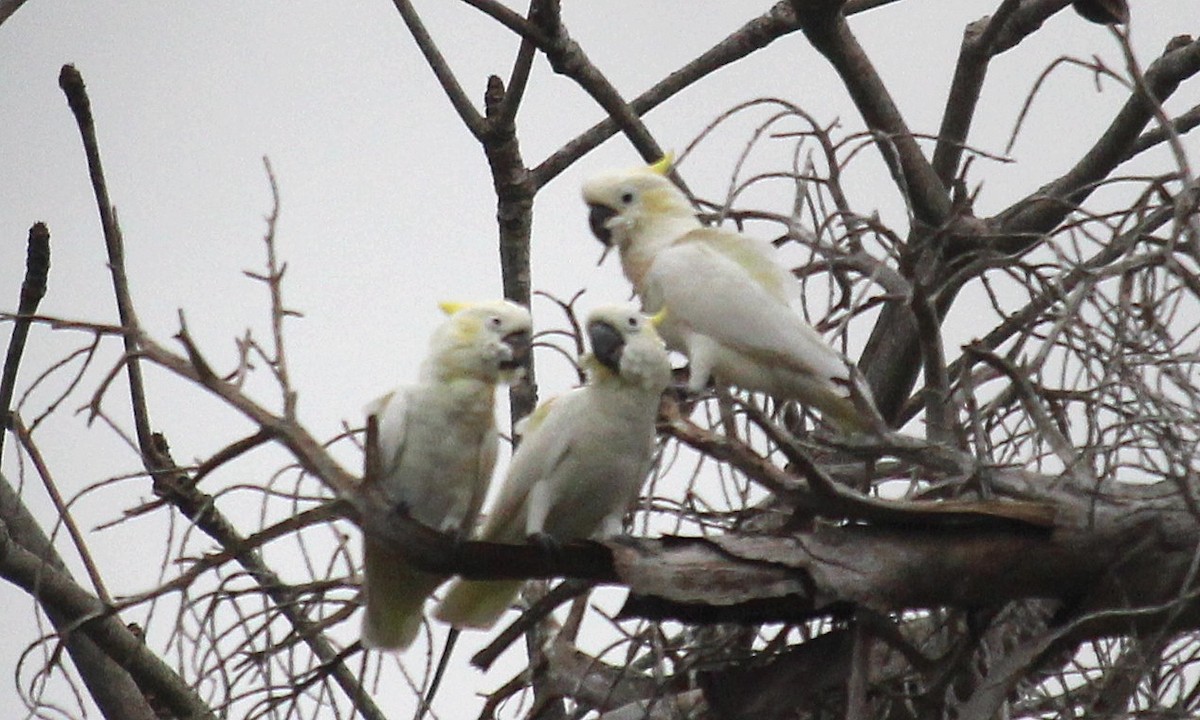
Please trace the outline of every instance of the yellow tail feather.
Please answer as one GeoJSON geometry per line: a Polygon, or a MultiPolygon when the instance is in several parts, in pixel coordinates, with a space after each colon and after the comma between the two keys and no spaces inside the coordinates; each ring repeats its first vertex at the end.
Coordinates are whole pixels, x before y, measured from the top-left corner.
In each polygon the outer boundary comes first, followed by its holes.
{"type": "Polygon", "coordinates": [[[434,613],[437,618],[457,628],[466,627],[480,629],[487,629],[493,626],[510,606],[523,585],[523,581],[471,581],[459,580],[452,586],[444,600],[440,603],[434,613]]]}
{"type": "Polygon", "coordinates": [[[365,606],[362,630],[362,642],[365,647],[387,650],[404,650],[414,641],[421,627],[424,601],[446,578],[421,572],[406,562],[403,556],[368,539],[364,543],[365,606]]]}

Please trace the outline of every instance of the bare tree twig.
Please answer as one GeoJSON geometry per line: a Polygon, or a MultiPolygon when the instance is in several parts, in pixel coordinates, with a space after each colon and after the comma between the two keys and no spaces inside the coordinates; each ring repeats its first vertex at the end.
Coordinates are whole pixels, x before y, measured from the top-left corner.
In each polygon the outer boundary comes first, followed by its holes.
{"type": "MultiPolygon", "coordinates": [[[[1067,296],[1082,283],[1089,281],[1094,272],[1120,259],[1135,244],[1156,231],[1172,219],[1175,213],[1174,205],[1164,205],[1147,214],[1137,225],[1108,243],[1091,259],[1065,273],[1061,279],[1034,297],[1022,307],[975,343],[981,348],[994,349],[1029,327],[1032,321],[1067,296]]],[[[899,423],[907,422],[920,410],[919,394],[905,404],[899,413],[899,423]]],[[[947,369],[947,377],[958,377],[962,371],[965,361],[961,357],[951,362],[947,369]]]]}
{"type": "Polygon", "coordinates": [[[101,164],[92,111],[82,76],[73,65],[64,65],[60,73],[59,82],[74,115],[81,134],[93,189],[97,203],[106,245],[120,320],[126,331],[124,338],[127,370],[130,384],[131,404],[139,446],[150,467],[155,464],[152,453],[154,446],[135,336],[138,325],[125,271],[123,239],[109,195],[101,164]]]}
{"type": "MultiPolygon", "coordinates": [[[[235,528],[217,511],[208,498],[194,489],[174,465],[163,438],[151,432],[138,359],[147,349],[139,347],[144,340],[152,349],[147,355],[177,372],[186,369],[187,376],[208,387],[227,390],[226,400],[235,396],[245,401],[239,409],[252,409],[260,419],[271,419],[261,424],[267,433],[274,427],[292,430],[298,427],[286,414],[292,403],[285,399],[285,416],[274,416],[247,400],[214,374],[184,331],[179,334],[192,361],[184,361],[149,341],[139,330],[128,289],[120,231],[110,205],[100,166],[90,105],[79,73],[72,66],[64,66],[60,82],[75,114],[83,137],[109,251],[109,259],[123,327],[132,398],[139,443],[146,466],[154,477],[156,490],[164,493],[176,507],[225,548],[241,548],[242,540],[235,528]]],[[[313,632],[312,623],[296,603],[296,596],[254,551],[242,550],[235,556],[273,600],[299,633],[306,638],[315,655],[325,661],[333,660],[338,653],[323,635],[313,632]]],[[[292,448],[299,458],[312,458],[324,473],[317,475],[345,490],[352,486],[350,476],[333,462],[317,443],[305,434],[292,432],[288,437],[304,445],[292,448]]],[[[357,680],[344,664],[338,663],[332,674],[356,708],[366,717],[382,719],[382,714],[362,690],[357,680]]],[[[273,294],[274,322],[281,321],[285,311],[273,294]]],[[[269,264],[268,272],[277,284],[280,272],[269,264]]],[[[277,360],[282,360],[282,347],[277,345],[277,360]]]]}
{"type": "Polygon", "coordinates": [[[443,89],[461,120],[470,132],[478,138],[484,130],[483,119],[462,89],[449,66],[422,22],[419,15],[409,0],[393,0],[396,7],[430,67],[434,72],[443,89]]]}
{"type": "Polygon", "coordinates": [[[515,621],[503,630],[483,649],[471,657],[471,664],[486,672],[500,655],[518,639],[562,604],[590,590],[593,585],[589,582],[569,580],[559,584],[540,598],[515,621]]]}
{"type": "Polygon", "coordinates": [[[1133,157],[1149,149],[1169,140],[1173,133],[1180,136],[1186,134],[1200,125],[1200,104],[1177,116],[1170,122],[1170,128],[1160,126],[1151,129],[1142,134],[1130,147],[1126,154],[1122,157],[1121,162],[1127,161],[1133,157]]]}
{"type": "MultiPolygon", "coordinates": [[[[233,549],[237,560],[253,577],[322,662],[333,663],[332,675],[347,697],[364,717],[382,719],[383,715],[363,689],[357,678],[342,662],[336,659],[338,652],[323,634],[316,632],[312,622],[297,603],[297,595],[263,560],[256,551],[247,549],[239,532],[217,511],[208,497],[190,486],[180,476],[165,486],[173,504],[224,548],[233,549]]],[[[185,331],[181,331],[178,337],[187,350],[190,360],[184,360],[143,336],[141,342],[146,357],[175,373],[199,383],[256,422],[264,432],[282,441],[292,452],[304,468],[341,495],[351,494],[358,483],[331,458],[318,442],[293,421],[270,413],[246,397],[233,386],[209,371],[200,370],[209,367],[185,331]]]]}
{"type": "Polygon", "coordinates": [[[112,599],[107,590],[101,574],[73,517],[68,506],[58,489],[40,451],[19,417],[12,416],[13,431],[17,436],[21,445],[33,463],[54,506],[59,520],[67,530],[84,566],[98,598],[106,605],[112,606],[112,599]]]}
{"type": "Polygon", "coordinates": [[[50,261],[49,232],[45,224],[39,222],[30,227],[27,245],[26,270],[20,294],[17,319],[14,324],[0,381],[0,458],[10,423],[11,406],[17,374],[33,315],[45,294],[50,261]]]}
{"type": "Polygon", "coordinates": [[[1138,140],[1143,130],[1153,117],[1155,106],[1168,98],[1183,80],[1200,72],[1200,40],[1194,40],[1185,45],[1168,51],[1149,66],[1145,73],[1145,88],[1133,93],[1098,140],[1079,162],[1063,175],[995,216],[991,221],[1004,235],[993,243],[1000,252],[1013,253],[1024,251],[1051,230],[1090,194],[1096,182],[1112,171],[1138,140]]]}
{"type": "Polygon", "coordinates": [[[295,420],[296,402],[296,394],[291,385],[284,342],[283,321],[287,316],[297,314],[284,306],[282,295],[282,280],[287,268],[286,262],[282,266],[277,262],[275,233],[280,210],[279,190],[274,173],[268,158],[264,157],[263,162],[268,176],[272,197],[272,209],[267,218],[268,228],[264,238],[267,254],[267,276],[249,275],[266,283],[269,289],[271,300],[272,335],[274,346],[273,356],[269,358],[269,363],[278,380],[283,397],[283,416],[290,420],[295,420]]]}

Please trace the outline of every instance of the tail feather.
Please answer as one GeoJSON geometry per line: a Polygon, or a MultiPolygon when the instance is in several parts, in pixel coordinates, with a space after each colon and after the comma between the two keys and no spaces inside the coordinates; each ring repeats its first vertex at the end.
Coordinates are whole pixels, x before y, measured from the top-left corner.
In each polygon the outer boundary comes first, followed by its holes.
{"type": "Polygon", "coordinates": [[[821,410],[825,419],[833,424],[841,431],[847,433],[867,432],[873,429],[873,423],[854,403],[851,399],[838,396],[831,392],[819,398],[819,402],[812,402],[816,407],[821,410]]]}
{"type": "Polygon", "coordinates": [[[414,641],[421,627],[424,601],[446,578],[420,571],[408,563],[401,554],[368,539],[364,544],[365,609],[362,630],[362,642],[365,647],[387,650],[404,650],[414,641]]]}
{"type": "Polygon", "coordinates": [[[845,433],[871,432],[884,423],[876,410],[869,388],[853,368],[849,381],[832,381],[842,387],[821,382],[808,377],[795,378],[796,385],[792,389],[793,397],[803,403],[807,403],[821,411],[823,419],[845,433]]]}
{"type": "Polygon", "coordinates": [[[518,580],[506,581],[474,581],[458,580],[451,587],[446,596],[437,607],[434,613],[437,618],[457,628],[487,629],[493,626],[510,606],[523,585],[523,581],[518,580]]]}

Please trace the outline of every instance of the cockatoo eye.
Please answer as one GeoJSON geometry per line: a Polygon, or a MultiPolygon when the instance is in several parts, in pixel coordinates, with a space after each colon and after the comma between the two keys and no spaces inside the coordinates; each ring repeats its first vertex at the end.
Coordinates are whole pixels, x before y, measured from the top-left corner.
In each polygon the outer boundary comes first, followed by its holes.
{"type": "Polygon", "coordinates": [[[630,328],[637,328],[639,324],[637,317],[630,317],[626,320],[630,328]]]}
{"type": "Polygon", "coordinates": [[[499,328],[502,324],[502,319],[498,316],[490,316],[489,321],[492,327],[499,328]]]}
{"type": "Polygon", "coordinates": [[[628,205],[632,203],[634,199],[634,193],[627,191],[621,195],[621,202],[626,205],[628,205]]]}

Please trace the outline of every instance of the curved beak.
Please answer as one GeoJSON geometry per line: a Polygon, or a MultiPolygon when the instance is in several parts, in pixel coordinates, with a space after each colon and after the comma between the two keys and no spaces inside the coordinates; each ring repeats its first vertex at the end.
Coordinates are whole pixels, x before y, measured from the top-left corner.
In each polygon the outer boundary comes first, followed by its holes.
{"type": "Polygon", "coordinates": [[[608,207],[597,204],[589,204],[589,225],[594,236],[603,244],[607,247],[612,245],[611,231],[607,226],[607,222],[612,218],[617,215],[616,211],[608,207]]]}
{"type": "Polygon", "coordinates": [[[505,370],[512,370],[524,366],[528,360],[531,350],[531,333],[527,329],[506,334],[501,341],[511,349],[511,357],[501,362],[500,367],[505,370]]]}
{"type": "Polygon", "coordinates": [[[593,356],[603,365],[615,373],[620,373],[620,362],[625,345],[625,339],[618,329],[609,322],[601,320],[596,320],[588,323],[587,329],[592,349],[593,356]]]}

